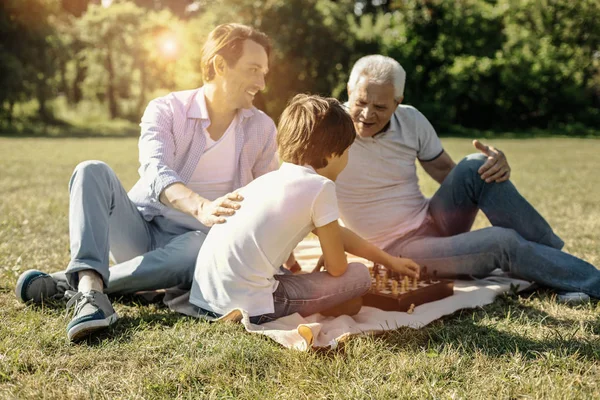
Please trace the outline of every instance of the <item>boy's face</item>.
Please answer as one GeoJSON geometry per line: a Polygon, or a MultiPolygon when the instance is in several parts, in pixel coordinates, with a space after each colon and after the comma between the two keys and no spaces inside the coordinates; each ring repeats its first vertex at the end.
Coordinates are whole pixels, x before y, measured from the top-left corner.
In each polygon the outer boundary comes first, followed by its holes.
{"type": "Polygon", "coordinates": [[[263,46],[249,39],[244,41],[242,56],[232,68],[225,64],[224,75],[224,85],[227,96],[236,109],[243,108],[251,108],[254,98],[257,93],[265,88],[265,77],[268,71],[268,57],[266,51],[263,46]]]}

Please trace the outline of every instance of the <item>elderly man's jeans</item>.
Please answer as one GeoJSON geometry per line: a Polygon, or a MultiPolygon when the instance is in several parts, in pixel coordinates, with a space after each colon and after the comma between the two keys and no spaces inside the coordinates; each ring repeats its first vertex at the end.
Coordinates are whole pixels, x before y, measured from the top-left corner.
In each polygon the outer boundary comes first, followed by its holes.
{"type": "Polygon", "coordinates": [[[487,158],[481,154],[473,154],[462,160],[451,172],[430,201],[430,218],[417,230],[399,239],[385,249],[392,254],[411,258],[430,271],[437,270],[439,275],[448,277],[460,275],[485,276],[498,267],[519,277],[561,290],[583,292],[600,299],[600,272],[592,265],[561,250],[564,244],[544,219],[520,194],[510,181],[499,183],[487,183],[481,179],[477,171],[487,158]],[[470,232],[476,214],[480,208],[494,226],[470,232]]]}
{"type": "Polygon", "coordinates": [[[145,220],[131,201],[112,169],[104,163],[97,161],[88,161],[77,165],[70,182],[70,209],[69,220],[71,251],[71,260],[65,273],[52,274],[54,278],[60,280],[67,279],[73,288],[77,287],[77,272],[84,270],[93,270],[102,276],[107,293],[118,294],[128,294],[143,290],[152,290],[178,286],[185,290],[191,286],[196,259],[200,248],[205,238],[204,233],[187,229],[179,226],[162,217],[157,217],[149,222],[145,220]],[[118,263],[109,269],[109,250],[114,260],[118,263]]]}

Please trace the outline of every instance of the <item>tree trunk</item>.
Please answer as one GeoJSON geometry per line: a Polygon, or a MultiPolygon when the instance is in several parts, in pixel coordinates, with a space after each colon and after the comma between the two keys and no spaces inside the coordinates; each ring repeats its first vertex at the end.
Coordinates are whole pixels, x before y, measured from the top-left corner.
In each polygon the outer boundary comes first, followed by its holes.
{"type": "Polygon", "coordinates": [[[141,117],[143,111],[146,104],[146,92],[147,78],[145,70],[141,62],[139,67],[140,73],[140,92],[138,100],[137,111],[137,117],[141,117]]]}
{"type": "Polygon", "coordinates": [[[106,67],[108,74],[108,79],[107,94],[109,110],[111,119],[116,119],[118,116],[118,108],[116,100],[115,79],[115,75],[111,49],[109,47],[108,50],[106,60],[106,67]]]}
{"type": "Polygon", "coordinates": [[[72,86],[72,100],[74,104],[78,104],[83,98],[83,93],[81,87],[81,85],[85,79],[87,70],[85,66],[83,66],[79,57],[77,57],[75,66],[76,70],[76,74],[72,86]]]}

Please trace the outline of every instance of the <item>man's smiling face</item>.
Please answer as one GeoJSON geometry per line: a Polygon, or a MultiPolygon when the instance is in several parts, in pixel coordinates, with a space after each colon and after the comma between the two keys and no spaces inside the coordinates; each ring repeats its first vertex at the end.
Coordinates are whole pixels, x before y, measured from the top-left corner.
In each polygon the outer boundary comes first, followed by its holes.
{"type": "Polygon", "coordinates": [[[262,91],[265,87],[265,77],[268,71],[268,58],[267,53],[263,46],[249,39],[244,41],[242,55],[234,66],[226,66],[225,69],[224,79],[226,93],[231,102],[237,108],[250,108],[257,92],[262,91]]]}
{"type": "Polygon", "coordinates": [[[361,77],[352,91],[348,91],[350,112],[357,134],[362,137],[371,137],[381,131],[389,121],[399,103],[394,97],[394,88],[392,83],[385,84],[377,83],[370,81],[368,77],[361,77]]]}

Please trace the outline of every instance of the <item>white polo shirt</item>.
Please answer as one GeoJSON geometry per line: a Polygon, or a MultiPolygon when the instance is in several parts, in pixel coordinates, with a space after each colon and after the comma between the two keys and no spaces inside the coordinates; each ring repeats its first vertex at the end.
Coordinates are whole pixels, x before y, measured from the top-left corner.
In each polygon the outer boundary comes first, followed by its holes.
{"type": "Polygon", "coordinates": [[[316,173],[312,167],[283,163],[279,170],[263,175],[240,190],[244,199],[239,210],[224,223],[212,227],[198,255],[190,297],[190,303],[222,315],[235,308],[245,309],[251,317],[274,312],[273,293],[277,287],[278,281],[274,279],[280,267],[300,241],[312,230],[337,220],[339,216],[334,182],[316,173]]]}
{"type": "Polygon", "coordinates": [[[434,129],[425,116],[412,106],[399,105],[392,116],[388,130],[370,138],[357,137],[350,149],[348,165],[335,181],[341,217],[346,227],[377,246],[383,248],[398,238],[418,228],[424,221],[427,215],[429,201],[420,191],[416,169],[416,160],[430,161],[438,157],[443,151],[441,143],[434,129]]]}

